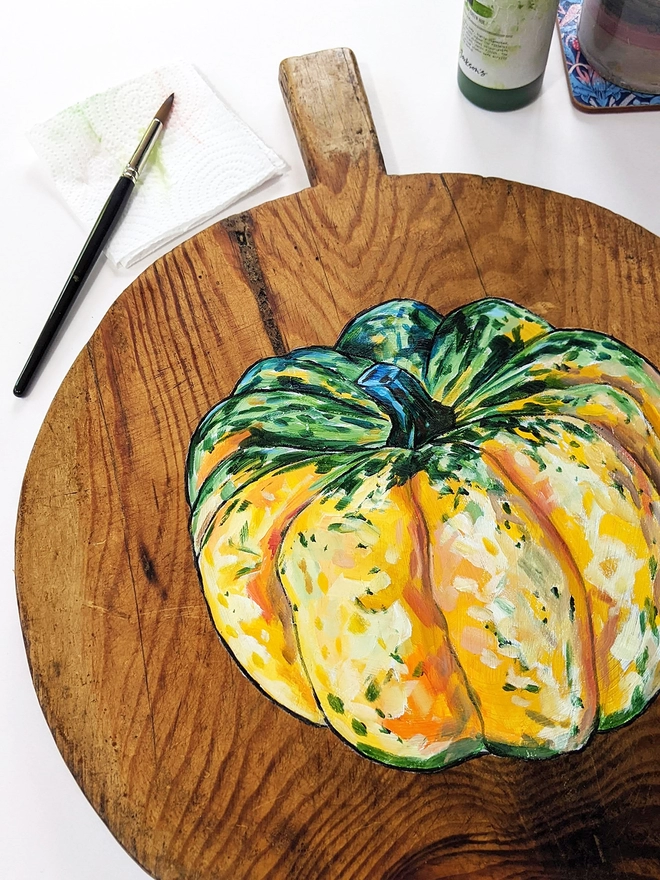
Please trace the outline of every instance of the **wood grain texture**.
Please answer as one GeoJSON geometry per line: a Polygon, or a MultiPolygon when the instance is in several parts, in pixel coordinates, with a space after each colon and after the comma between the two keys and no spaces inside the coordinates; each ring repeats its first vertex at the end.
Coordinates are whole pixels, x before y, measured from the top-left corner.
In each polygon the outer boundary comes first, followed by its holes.
{"type": "Polygon", "coordinates": [[[348,168],[372,160],[384,174],[385,168],[371,112],[355,57],[350,49],[340,48],[287,59],[281,63],[279,81],[311,184],[324,183],[338,191],[342,190],[348,168]]]}
{"type": "Polygon", "coordinates": [[[61,752],[89,800],[124,847],[158,880],[367,880],[558,880],[660,877],[660,704],[658,700],[633,724],[594,739],[583,751],[538,763],[486,756],[431,775],[389,769],[357,755],[328,730],[305,724],[278,708],[245,678],[214,634],[194,569],[184,491],[184,463],[191,432],[207,409],[229,393],[244,369],[263,356],[305,344],[331,344],[354,313],[397,295],[418,298],[442,312],[485,295],[510,297],[558,325],[608,331],[660,364],[658,289],[660,242],[648,232],[594,205],[518,184],[461,175],[387,176],[372,132],[341,149],[341,137],[328,152],[328,131],[349,131],[368,106],[355,68],[340,79],[337,51],[284,63],[287,99],[314,187],[210,227],[156,262],[123,293],[79,356],[51,406],[28,464],[17,521],[16,572],[21,618],[35,689],[61,752]],[[320,87],[324,119],[314,131],[320,87]],[[344,96],[349,85],[359,110],[344,96]]]}

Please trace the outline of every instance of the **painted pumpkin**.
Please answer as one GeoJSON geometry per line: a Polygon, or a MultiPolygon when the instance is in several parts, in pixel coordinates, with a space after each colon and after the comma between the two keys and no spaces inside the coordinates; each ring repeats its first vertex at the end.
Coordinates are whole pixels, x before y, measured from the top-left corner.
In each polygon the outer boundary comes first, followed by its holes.
{"type": "Polygon", "coordinates": [[[580,748],[595,730],[614,729],[639,714],[660,687],[658,608],[660,545],[660,376],[645,360],[618,341],[593,331],[557,330],[531,312],[504,300],[484,299],[443,316],[411,299],[387,302],[353,319],[334,348],[306,348],[258,362],[241,378],[233,393],[202,420],[191,442],[187,470],[193,544],[203,588],[216,629],[241,667],[265,693],[302,719],[329,726],[362,754],[398,768],[435,769],[483,752],[537,759],[580,748]]]}

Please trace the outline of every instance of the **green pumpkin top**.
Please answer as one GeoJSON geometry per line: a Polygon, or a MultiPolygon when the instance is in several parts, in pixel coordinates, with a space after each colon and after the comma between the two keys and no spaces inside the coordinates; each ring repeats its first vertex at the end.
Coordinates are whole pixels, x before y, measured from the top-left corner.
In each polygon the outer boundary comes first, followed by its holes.
{"type": "Polygon", "coordinates": [[[654,421],[654,401],[660,394],[657,372],[640,356],[609,336],[586,330],[558,330],[528,310],[502,299],[483,299],[454,310],[444,318],[428,305],[411,300],[390,300],[359,315],[345,328],[335,347],[308,347],[258,362],[243,375],[230,396],[216,406],[202,420],[191,441],[187,466],[189,502],[198,507],[203,497],[223,486],[225,494],[239,488],[231,477],[240,472],[252,479],[264,470],[295,465],[310,457],[325,462],[328,470],[345,461],[345,457],[392,445],[420,452],[430,446],[453,443],[478,443],[493,432],[524,423],[544,414],[573,415],[596,394],[608,396],[607,405],[621,413],[623,420],[654,421]],[[201,460],[218,444],[236,434],[244,434],[237,450],[221,462],[200,487],[195,482],[201,460]]]}

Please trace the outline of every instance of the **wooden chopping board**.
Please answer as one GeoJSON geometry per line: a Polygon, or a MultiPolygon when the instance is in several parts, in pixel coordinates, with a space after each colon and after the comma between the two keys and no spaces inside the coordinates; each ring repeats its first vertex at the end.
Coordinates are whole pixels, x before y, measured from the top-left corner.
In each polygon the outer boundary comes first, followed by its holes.
{"type": "Polygon", "coordinates": [[[308,726],[277,707],[245,678],[214,634],[193,565],[184,492],[184,461],[191,434],[204,412],[230,392],[241,373],[258,359],[300,346],[332,344],[354,313],[393,297],[414,297],[444,312],[485,295],[511,298],[560,326],[593,328],[616,336],[660,364],[658,293],[660,239],[595,205],[520,184],[455,174],[387,176],[355,59],[343,48],[284,61],[281,67],[281,83],[312,187],[218,223],[162,257],[123,293],[79,356],[52,404],[29,461],[17,520],[16,571],[21,618],[35,689],[61,753],[91,803],[129,853],[158,880],[257,880],[261,878],[385,880],[551,880],[660,877],[660,701],[623,729],[595,737],[585,750],[540,763],[486,756],[434,774],[411,773],[379,766],[354,753],[328,730],[308,726]]]}

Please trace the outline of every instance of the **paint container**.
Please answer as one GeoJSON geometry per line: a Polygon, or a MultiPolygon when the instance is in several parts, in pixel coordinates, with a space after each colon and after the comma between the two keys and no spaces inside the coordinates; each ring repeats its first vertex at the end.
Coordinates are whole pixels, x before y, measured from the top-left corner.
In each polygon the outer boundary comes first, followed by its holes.
{"type": "Polygon", "coordinates": [[[464,0],[464,14],[459,57],[458,84],[463,94],[473,103],[486,109],[500,111],[517,109],[533,101],[540,92],[557,12],[558,0],[464,0]]]}
{"type": "Polygon", "coordinates": [[[604,78],[633,91],[660,94],[660,0],[584,0],[578,30],[578,38],[581,50],[589,62],[604,78]]]}

